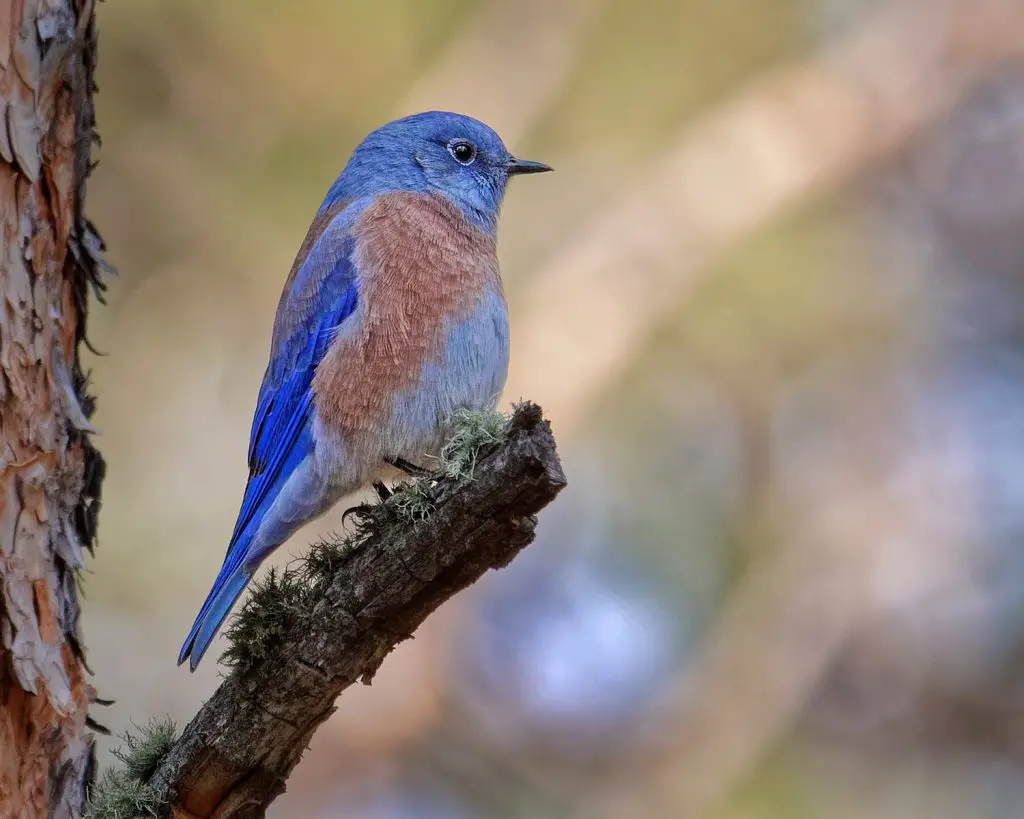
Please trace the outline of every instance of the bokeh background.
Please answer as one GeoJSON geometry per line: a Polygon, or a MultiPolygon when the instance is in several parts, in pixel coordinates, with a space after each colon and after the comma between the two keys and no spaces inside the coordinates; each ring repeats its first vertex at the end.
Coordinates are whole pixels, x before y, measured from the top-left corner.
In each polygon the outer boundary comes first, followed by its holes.
{"type": "MultiPolygon", "coordinates": [[[[505,402],[526,396],[545,406],[564,455],[570,486],[542,518],[539,541],[512,565],[450,603],[386,661],[372,687],[347,691],[272,811],[274,817],[421,819],[496,817],[1017,818],[1024,803],[1024,4],[1017,0],[447,0],[340,3],[333,0],[112,0],[99,6],[101,163],[88,188],[89,207],[120,273],[90,321],[100,446],[109,462],[97,557],[86,580],[85,635],[100,695],[117,701],[95,716],[118,733],[155,715],[186,721],[218,681],[215,661],[191,676],[173,665],[179,645],[219,566],[244,484],[248,430],[281,283],[320,199],[359,137],[388,119],[417,110],[450,107],[489,121],[517,154],[553,163],[558,173],[511,184],[499,245],[512,313],[513,366],[505,402]]],[[[316,533],[310,530],[284,549],[295,555],[316,533]]],[[[342,526],[334,514],[317,531],[342,526]]]]}

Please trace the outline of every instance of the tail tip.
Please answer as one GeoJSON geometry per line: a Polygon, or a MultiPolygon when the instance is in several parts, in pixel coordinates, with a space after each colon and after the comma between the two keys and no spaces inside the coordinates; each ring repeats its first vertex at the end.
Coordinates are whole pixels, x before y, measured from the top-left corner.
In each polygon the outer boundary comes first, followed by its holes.
{"type": "MultiPolygon", "coordinates": [[[[179,667],[189,660],[192,650],[193,644],[193,640],[189,639],[182,647],[177,658],[176,665],[179,667]]],[[[194,670],[193,666],[190,670],[194,670]]]]}

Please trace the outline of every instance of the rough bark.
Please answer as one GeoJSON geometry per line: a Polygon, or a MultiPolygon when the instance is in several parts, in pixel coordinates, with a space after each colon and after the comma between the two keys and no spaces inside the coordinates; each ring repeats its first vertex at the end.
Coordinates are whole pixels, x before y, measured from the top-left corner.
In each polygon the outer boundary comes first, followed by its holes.
{"type": "Polygon", "coordinates": [[[87,729],[87,709],[95,694],[86,679],[86,667],[78,625],[76,574],[84,565],[84,550],[92,547],[103,463],[86,438],[92,406],[78,359],[90,287],[98,286],[101,244],[82,212],[94,132],[92,99],[95,44],[92,0],[0,0],[0,224],[2,231],[0,330],[0,817],[74,817],[80,814],[94,766],[92,736],[87,729]]]}
{"type": "Polygon", "coordinates": [[[429,518],[412,524],[394,523],[379,529],[339,561],[318,604],[281,642],[279,650],[246,672],[231,674],[199,712],[148,781],[164,816],[228,819],[263,816],[268,805],[280,793],[318,726],[332,713],[337,696],[356,681],[368,682],[391,649],[411,634],[436,607],[491,569],[504,566],[534,538],[536,515],[566,484],[549,426],[536,406],[528,403],[516,409],[507,440],[482,457],[470,482],[443,482],[429,518]]]}

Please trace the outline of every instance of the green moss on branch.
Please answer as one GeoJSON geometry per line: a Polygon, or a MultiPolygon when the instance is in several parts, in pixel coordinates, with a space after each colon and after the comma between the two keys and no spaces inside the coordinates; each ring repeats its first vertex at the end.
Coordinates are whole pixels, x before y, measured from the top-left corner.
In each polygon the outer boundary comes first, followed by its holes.
{"type": "Polygon", "coordinates": [[[177,739],[177,729],[171,720],[153,721],[141,728],[137,734],[126,733],[123,739],[124,745],[112,753],[124,764],[122,769],[108,769],[93,790],[83,819],[141,819],[157,816],[159,801],[155,793],[147,783],[177,739]]]}

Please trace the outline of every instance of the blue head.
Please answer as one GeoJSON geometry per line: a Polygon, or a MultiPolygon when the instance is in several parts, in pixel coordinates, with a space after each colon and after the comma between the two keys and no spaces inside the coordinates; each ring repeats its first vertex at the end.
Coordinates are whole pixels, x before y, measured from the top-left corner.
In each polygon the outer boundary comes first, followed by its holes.
{"type": "Polygon", "coordinates": [[[487,230],[494,230],[508,180],[512,175],[550,171],[550,167],[541,163],[515,159],[509,152],[498,135],[486,125],[470,117],[448,112],[427,112],[406,117],[387,124],[369,134],[355,150],[346,166],[327,194],[322,210],[340,198],[356,199],[386,192],[403,191],[442,194],[452,201],[470,221],[487,230]]]}

